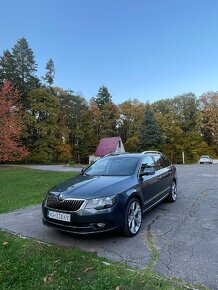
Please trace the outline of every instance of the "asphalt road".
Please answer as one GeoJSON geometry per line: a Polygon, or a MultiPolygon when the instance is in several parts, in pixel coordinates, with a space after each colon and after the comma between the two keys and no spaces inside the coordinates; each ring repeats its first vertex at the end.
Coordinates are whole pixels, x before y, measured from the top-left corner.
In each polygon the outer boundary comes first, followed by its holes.
{"type": "Polygon", "coordinates": [[[82,168],[77,167],[73,167],[62,165],[23,165],[11,165],[5,164],[7,165],[0,165],[1,167],[6,166],[6,167],[10,166],[15,167],[13,166],[19,167],[33,169],[43,170],[54,171],[67,172],[74,171],[78,171],[80,172],[82,168]]]}
{"type": "Polygon", "coordinates": [[[96,252],[100,256],[106,257],[109,259],[119,261],[129,265],[141,268],[150,267],[155,271],[164,275],[177,277],[193,283],[201,284],[211,289],[218,289],[218,164],[206,165],[185,165],[177,166],[178,177],[179,181],[178,188],[178,197],[177,202],[172,204],[165,202],[162,203],[145,215],[140,233],[136,236],[132,238],[127,238],[117,234],[111,234],[100,236],[78,237],[41,226],[41,209],[40,205],[0,215],[0,227],[19,234],[46,242],[75,247],[88,251],[96,252]]]}

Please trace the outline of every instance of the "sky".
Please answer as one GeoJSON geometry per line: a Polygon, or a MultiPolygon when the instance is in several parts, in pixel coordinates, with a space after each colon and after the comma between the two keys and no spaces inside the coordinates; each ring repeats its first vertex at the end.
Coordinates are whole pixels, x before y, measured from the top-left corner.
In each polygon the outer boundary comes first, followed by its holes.
{"type": "Polygon", "coordinates": [[[192,92],[199,96],[203,93],[218,90],[218,0],[101,0],[0,0],[1,13],[0,20],[0,56],[5,49],[11,49],[20,37],[25,37],[33,51],[38,65],[38,76],[44,75],[46,62],[52,57],[55,65],[56,73],[54,85],[72,90],[88,99],[96,95],[100,86],[105,85],[113,97],[114,103],[120,103],[126,100],[135,98],[143,102],[151,102],[161,99],[170,98],[183,93],[192,92]]]}

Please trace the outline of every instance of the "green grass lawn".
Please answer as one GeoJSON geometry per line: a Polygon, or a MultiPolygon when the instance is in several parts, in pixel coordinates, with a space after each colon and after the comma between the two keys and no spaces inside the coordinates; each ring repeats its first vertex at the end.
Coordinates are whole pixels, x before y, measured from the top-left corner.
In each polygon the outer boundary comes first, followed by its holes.
{"type": "Polygon", "coordinates": [[[41,203],[48,189],[53,186],[69,178],[78,174],[78,172],[59,172],[36,170],[27,169],[23,169],[16,167],[0,167],[0,195],[1,199],[0,206],[0,213],[1,213],[39,203],[41,203]]]}
{"type": "MultiPolygon", "coordinates": [[[[88,289],[101,290],[112,289],[116,290],[129,289],[161,289],[166,290],[173,289],[177,290],[182,289],[187,289],[188,284],[180,280],[166,278],[153,272],[153,265],[144,270],[130,269],[121,264],[109,261],[105,259],[97,257],[94,253],[86,253],[74,248],[50,245],[27,239],[22,238],[0,230],[0,289],[34,290],[53,289],[67,290],[70,289],[88,289]]],[[[14,168],[0,168],[0,197],[1,195],[0,210],[1,213],[11,210],[13,210],[41,202],[47,190],[52,186],[79,173],[64,172],[66,173],[14,168]]],[[[205,289],[199,287],[194,289],[205,289]]]]}
{"type": "Polygon", "coordinates": [[[96,255],[91,253],[86,253],[76,249],[39,243],[35,241],[19,238],[10,234],[0,231],[0,289],[18,289],[16,290],[27,289],[35,290],[42,289],[59,289],[63,290],[74,289],[92,289],[96,290],[117,289],[131,289],[135,290],[146,289],[162,289],[166,290],[173,289],[185,289],[182,282],[165,278],[153,273],[152,271],[129,270],[124,266],[117,263],[109,262],[105,259],[96,257],[96,255]]]}

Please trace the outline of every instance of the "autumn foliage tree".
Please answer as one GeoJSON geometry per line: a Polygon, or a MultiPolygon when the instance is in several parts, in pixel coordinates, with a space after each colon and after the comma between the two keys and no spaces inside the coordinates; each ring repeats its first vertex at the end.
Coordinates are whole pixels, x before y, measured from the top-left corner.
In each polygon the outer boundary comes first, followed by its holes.
{"type": "Polygon", "coordinates": [[[140,102],[136,99],[132,99],[134,100],[128,99],[130,100],[125,101],[119,105],[120,113],[120,115],[118,125],[119,136],[121,136],[123,143],[124,141],[125,149],[129,152],[137,152],[138,150],[138,143],[141,124],[144,114],[145,108],[145,104],[140,102]]]}
{"type": "Polygon", "coordinates": [[[23,159],[27,157],[28,153],[24,146],[23,147],[20,141],[20,137],[23,129],[23,125],[19,114],[20,112],[20,108],[19,103],[20,99],[20,95],[17,90],[14,90],[9,81],[5,81],[0,89],[0,162],[14,161],[23,159]]]}
{"type": "Polygon", "coordinates": [[[4,162],[24,159],[27,155],[27,151],[23,145],[28,149],[29,155],[25,161],[45,163],[73,161],[87,163],[89,155],[93,154],[101,138],[106,137],[121,136],[126,151],[135,152],[154,149],[163,151],[174,163],[181,163],[183,151],[185,155],[185,162],[196,162],[200,156],[206,154],[217,159],[218,153],[218,92],[209,92],[204,94],[199,98],[190,92],[171,98],[159,100],[149,105],[136,99],[125,101],[119,105],[113,102],[113,98],[106,86],[102,85],[94,96],[89,102],[83,97],[70,90],[53,86],[55,75],[54,61],[50,58],[46,65],[44,77],[39,78],[34,53],[28,42],[25,38],[20,38],[12,48],[4,50],[0,58],[0,162],[4,162]],[[18,104],[23,104],[21,108],[18,104]]]}
{"type": "Polygon", "coordinates": [[[218,92],[210,92],[203,94],[200,98],[200,104],[201,108],[200,119],[201,131],[203,135],[204,139],[210,146],[214,146],[216,149],[217,154],[218,152],[218,92]]]}

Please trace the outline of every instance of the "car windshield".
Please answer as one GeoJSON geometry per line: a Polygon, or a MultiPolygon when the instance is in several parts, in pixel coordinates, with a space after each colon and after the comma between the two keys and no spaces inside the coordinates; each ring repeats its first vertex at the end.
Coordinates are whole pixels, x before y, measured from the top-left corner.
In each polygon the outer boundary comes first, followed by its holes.
{"type": "Polygon", "coordinates": [[[85,174],[93,176],[127,176],[131,175],[135,172],[137,164],[139,160],[139,158],[135,157],[124,157],[118,156],[120,157],[116,157],[112,156],[114,157],[107,157],[100,159],[97,161],[92,165],[85,170],[84,173],[85,174]]]}

